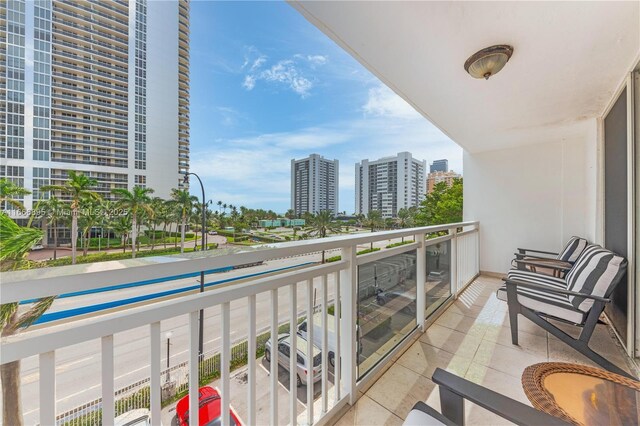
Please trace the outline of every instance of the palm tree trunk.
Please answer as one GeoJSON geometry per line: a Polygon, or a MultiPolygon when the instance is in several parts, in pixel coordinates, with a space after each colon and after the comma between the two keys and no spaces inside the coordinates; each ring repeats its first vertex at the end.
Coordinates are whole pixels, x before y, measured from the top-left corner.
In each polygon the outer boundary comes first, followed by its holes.
{"type": "Polygon", "coordinates": [[[178,227],[178,223],[176,220],[176,227],[173,238],[174,238],[174,249],[177,248],[177,243],[178,239],[177,238],[178,227]]]}
{"type": "Polygon", "coordinates": [[[72,264],[76,264],[76,257],[77,237],[78,225],[77,221],[78,215],[78,211],[77,207],[72,210],[72,228],[71,232],[72,254],[72,264]]]}
{"type": "Polygon", "coordinates": [[[155,246],[156,238],[156,231],[155,224],[154,222],[152,229],[152,237],[151,250],[153,250],[155,246]]]}
{"type": "Polygon", "coordinates": [[[57,238],[58,233],[57,226],[57,221],[55,221],[53,227],[54,242],[54,246],[53,259],[56,260],[57,258],[57,249],[58,245],[57,238]]]}
{"type": "Polygon", "coordinates": [[[186,224],[186,216],[184,213],[182,217],[181,233],[181,237],[180,252],[183,253],[184,253],[185,230],[186,224]]]}
{"type": "Polygon", "coordinates": [[[127,252],[126,251],[126,243],[127,241],[126,234],[123,233],[121,239],[122,239],[123,253],[127,252]]]}
{"type": "MultiPolygon", "coordinates": [[[[21,381],[20,377],[21,367],[21,361],[17,360],[0,366],[0,381],[2,386],[3,406],[2,420],[4,425],[11,425],[22,426],[24,423],[22,414],[21,397],[21,381]]],[[[14,334],[16,328],[14,327],[17,320],[17,312],[13,312],[5,328],[2,333],[2,337],[6,337],[14,334]]]]}
{"type": "Polygon", "coordinates": [[[135,212],[132,216],[132,229],[131,233],[132,247],[132,258],[136,258],[136,247],[137,227],[137,218],[135,212]]]}
{"type": "Polygon", "coordinates": [[[164,243],[164,248],[165,250],[167,245],[166,238],[166,223],[163,223],[162,239],[164,243]]]}
{"type": "Polygon", "coordinates": [[[0,376],[2,384],[3,404],[3,425],[22,426],[23,422],[21,400],[21,388],[20,373],[21,361],[17,360],[0,366],[0,376]]]}
{"type": "Polygon", "coordinates": [[[83,256],[85,256],[88,254],[88,250],[90,241],[90,227],[88,230],[84,232],[84,239],[83,256]]]}

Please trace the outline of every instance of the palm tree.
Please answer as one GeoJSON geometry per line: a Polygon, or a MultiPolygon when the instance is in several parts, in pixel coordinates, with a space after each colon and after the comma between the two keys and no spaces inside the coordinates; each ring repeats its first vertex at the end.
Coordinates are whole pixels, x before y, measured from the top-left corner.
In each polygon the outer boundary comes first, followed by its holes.
{"type": "Polygon", "coordinates": [[[220,212],[223,204],[223,202],[222,201],[218,201],[217,203],[219,210],[220,212]]]}
{"type": "MultiPolygon", "coordinates": [[[[175,204],[180,215],[181,221],[181,240],[180,249],[181,253],[184,253],[185,230],[188,216],[192,209],[195,202],[197,202],[197,197],[190,195],[188,191],[184,190],[174,189],[172,191],[172,199],[175,204]]],[[[227,206],[225,203],[225,210],[227,206]]]]}
{"type": "Polygon", "coordinates": [[[116,221],[112,224],[112,228],[115,232],[121,236],[122,245],[123,249],[123,253],[126,252],[126,247],[128,239],[129,233],[132,227],[131,218],[129,215],[124,215],[118,217],[116,221]]]}
{"type": "Polygon", "coordinates": [[[288,209],[286,213],[285,212],[285,217],[289,219],[294,219],[296,215],[295,216],[295,211],[292,209],[288,209]]]}
{"type": "Polygon", "coordinates": [[[112,193],[121,197],[117,202],[120,207],[128,210],[131,216],[132,221],[131,230],[132,254],[132,258],[136,258],[136,240],[138,228],[138,215],[143,211],[147,213],[150,217],[153,217],[154,212],[151,206],[151,199],[149,195],[155,191],[150,188],[146,188],[139,186],[134,186],[132,191],[122,188],[112,190],[112,193]]]}
{"type": "Polygon", "coordinates": [[[57,260],[57,253],[58,241],[57,243],[58,232],[57,228],[61,221],[65,219],[68,215],[67,204],[61,201],[56,196],[51,196],[49,200],[46,201],[42,207],[49,226],[53,231],[54,244],[53,259],[57,260]]]}
{"type": "Polygon", "coordinates": [[[15,184],[11,181],[3,177],[0,181],[0,206],[4,202],[11,205],[17,209],[24,210],[24,205],[19,201],[13,199],[13,197],[26,195],[31,194],[31,192],[15,184]]]}
{"type": "Polygon", "coordinates": [[[149,228],[152,230],[151,250],[153,250],[155,246],[156,240],[156,227],[161,224],[164,218],[162,210],[164,209],[164,200],[158,197],[154,197],[151,201],[150,206],[154,213],[151,217],[147,216],[149,228]]]}
{"type": "Polygon", "coordinates": [[[76,264],[76,253],[78,230],[78,217],[80,201],[88,198],[98,200],[102,197],[90,188],[97,186],[97,180],[89,177],[83,174],[79,174],[74,171],[68,171],[68,181],[63,185],[50,185],[41,187],[40,191],[58,191],[68,195],[71,200],[72,229],[71,231],[72,253],[72,264],[76,264]]]}
{"type": "MultiPolygon", "coordinates": [[[[328,210],[325,210],[318,213],[312,217],[311,221],[307,227],[307,234],[311,236],[315,236],[319,238],[325,238],[328,233],[341,233],[341,224],[334,222],[332,212],[328,210]]],[[[325,252],[323,249],[322,254],[322,263],[325,263],[325,252]]]]}
{"type": "MultiPolygon", "coordinates": [[[[0,262],[9,264],[21,260],[29,251],[31,247],[43,238],[43,231],[39,229],[19,226],[5,214],[0,213],[0,262]]],[[[21,361],[17,360],[0,366],[0,377],[2,385],[3,403],[3,424],[10,425],[22,426],[23,422],[21,402],[21,379],[20,375],[21,361]]],[[[52,304],[56,296],[50,296],[38,300],[25,311],[19,314],[18,309],[19,303],[8,303],[0,305],[0,333],[3,338],[15,334],[22,328],[30,327],[52,304]]]]}
{"type": "MultiPolygon", "coordinates": [[[[382,219],[382,215],[380,211],[376,210],[372,210],[368,212],[365,218],[362,222],[362,225],[367,228],[371,229],[371,232],[375,232],[376,229],[384,225],[384,220],[382,219]]],[[[373,250],[373,240],[371,243],[371,250],[373,250]]]]}
{"type": "MultiPolygon", "coordinates": [[[[399,209],[397,213],[396,224],[401,228],[405,228],[409,227],[413,225],[413,221],[415,214],[415,207],[408,208],[403,208],[399,209]]],[[[404,237],[402,237],[402,242],[404,242],[404,237]]]]}

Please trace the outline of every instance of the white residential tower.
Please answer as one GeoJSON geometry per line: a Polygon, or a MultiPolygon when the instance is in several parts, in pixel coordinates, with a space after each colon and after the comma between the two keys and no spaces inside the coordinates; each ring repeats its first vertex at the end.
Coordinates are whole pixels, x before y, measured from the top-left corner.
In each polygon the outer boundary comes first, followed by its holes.
{"type": "Polygon", "coordinates": [[[395,157],[385,157],[375,161],[363,160],[355,165],[355,214],[366,214],[373,209],[381,212],[383,218],[391,218],[396,217],[398,210],[418,205],[424,200],[426,191],[425,182],[426,161],[420,161],[413,158],[410,152],[401,152],[395,157]]]}

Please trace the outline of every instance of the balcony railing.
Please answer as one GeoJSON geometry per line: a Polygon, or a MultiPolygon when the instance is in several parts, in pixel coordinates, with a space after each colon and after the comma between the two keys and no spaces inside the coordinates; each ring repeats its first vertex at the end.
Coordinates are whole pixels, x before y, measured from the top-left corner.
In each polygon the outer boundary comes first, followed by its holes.
{"type": "MultiPolygon", "coordinates": [[[[179,383],[189,394],[190,407],[198,407],[198,377],[212,369],[218,370],[221,401],[222,425],[230,425],[229,409],[239,394],[232,395],[230,365],[243,357],[248,362],[244,411],[239,413],[244,423],[251,425],[258,423],[257,413],[263,410],[270,424],[297,423],[312,424],[331,420],[343,406],[354,403],[360,390],[418,333],[423,331],[431,315],[444,308],[479,272],[479,225],[476,221],[453,224],[289,242],[245,248],[217,250],[174,257],[150,258],[115,262],[6,273],[1,284],[0,303],[29,301],[52,295],[87,294],[113,290],[113,286],[132,285],[143,282],[172,283],[218,270],[301,256],[318,256],[321,250],[342,256],[327,263],[311,262],[287,269],[252,275],[235,284],[209,283],[210,289],[197,294],[197,286],[180,295],[115,307],[96,316],[2,339],[1,365],[38,355],[39,369],[38,408],[31,411],[40,417],[29,419],[28,423],[63,424],[89,412],[102,417],[102,424],[113,424],[117,410],[150,407],[153,424],[160,424],[162,393],[168,383],[179,383]],[[258,366],[255,350],[270,336],[278,336],[284,326],[290,329],[303,322],[307,325],[301,329],[307,342],[316,342],[320,352],[309,360],[308,351],[296,351],[297,339],[291,339],[290,353],[300,353],[306,366],[318,364],[318,370],[306,369],[306,401],[301,412],[295,373],[283,386],[293,390],[284,397],[279,381],[277,344],[271,346],[270,374],[257,389],[258,378],[266,375],[258,366]],[[56,400],[56,354],[63,348],[100,341],[101,371],[95,374],[100,386],[77,383],[88,399],[78,408],[62,407],[56,400]],[[114,336],[142,327],[146,336],[140,342],[149,356],[150,364],[140,381],[116,388],[114,361],[114,336]],[[161,368],[161,322],[186,316],[188,343],[184,362],[167,370],[161,368]],[[219,313],[215,324],[205,325],[220,331],[219,346],[211,357],[198,358],[198,313],[201,308],[219,313]],[[122,401],[140,390],[142,385],[147,387],[151,397],[122,401]],[[386,248],[358,256],[358,249],[371,243],[386,248]],[[268,395],[268,407],[258,408],[258,396],[268,395]],[[247,321],[243,327],[237,326],[238,315],[247,321]],[[97,393],[97,400],[91,397],[90,389],[97,393]],[[409,239],[389,247],[390,242],[409,239]]],[[[199,410],[190,409],[189,424],[199,424],[199,410]]],[[[296,357],[290,357],[288,371],[300,371],[296,357]]]]}

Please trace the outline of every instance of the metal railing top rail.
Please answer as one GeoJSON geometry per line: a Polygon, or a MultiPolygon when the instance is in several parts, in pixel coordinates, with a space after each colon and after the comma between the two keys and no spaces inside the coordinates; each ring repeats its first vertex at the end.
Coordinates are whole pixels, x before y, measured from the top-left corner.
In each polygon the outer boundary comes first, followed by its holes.
{"type": "Polygon", "coordinates": [[[97,289],[110,286],[142,281],[162,279],[166,280],[177,279],[182,275],[220,268],[270,260],[278,258],[346,247],[394,238],[406,237],[418,234],[425,234],[478,225],[477,220],[450,224],[368,233],[355,234],[317,239],[269,244],[254,247],[230,248],[176,255],[143,258],[27,270],[4,273],[0,285],[0,303],[3,304],[80,291],[97,289]]]}
{"type": "Polygon", "coordinates": [[[0,364],[5,364],[10,362],[110,335],[193,312],[262,293],[336,272],[349,267],[349,261],[339,261],[254,280],[241,284],[213,289],[203,293],[198,293],[178,298],[133,308],[101,316],[71,327],[67,326],[50,329],[43,333],[33,332],[2,338],[2,350],[0,354],[0,364]]]}

